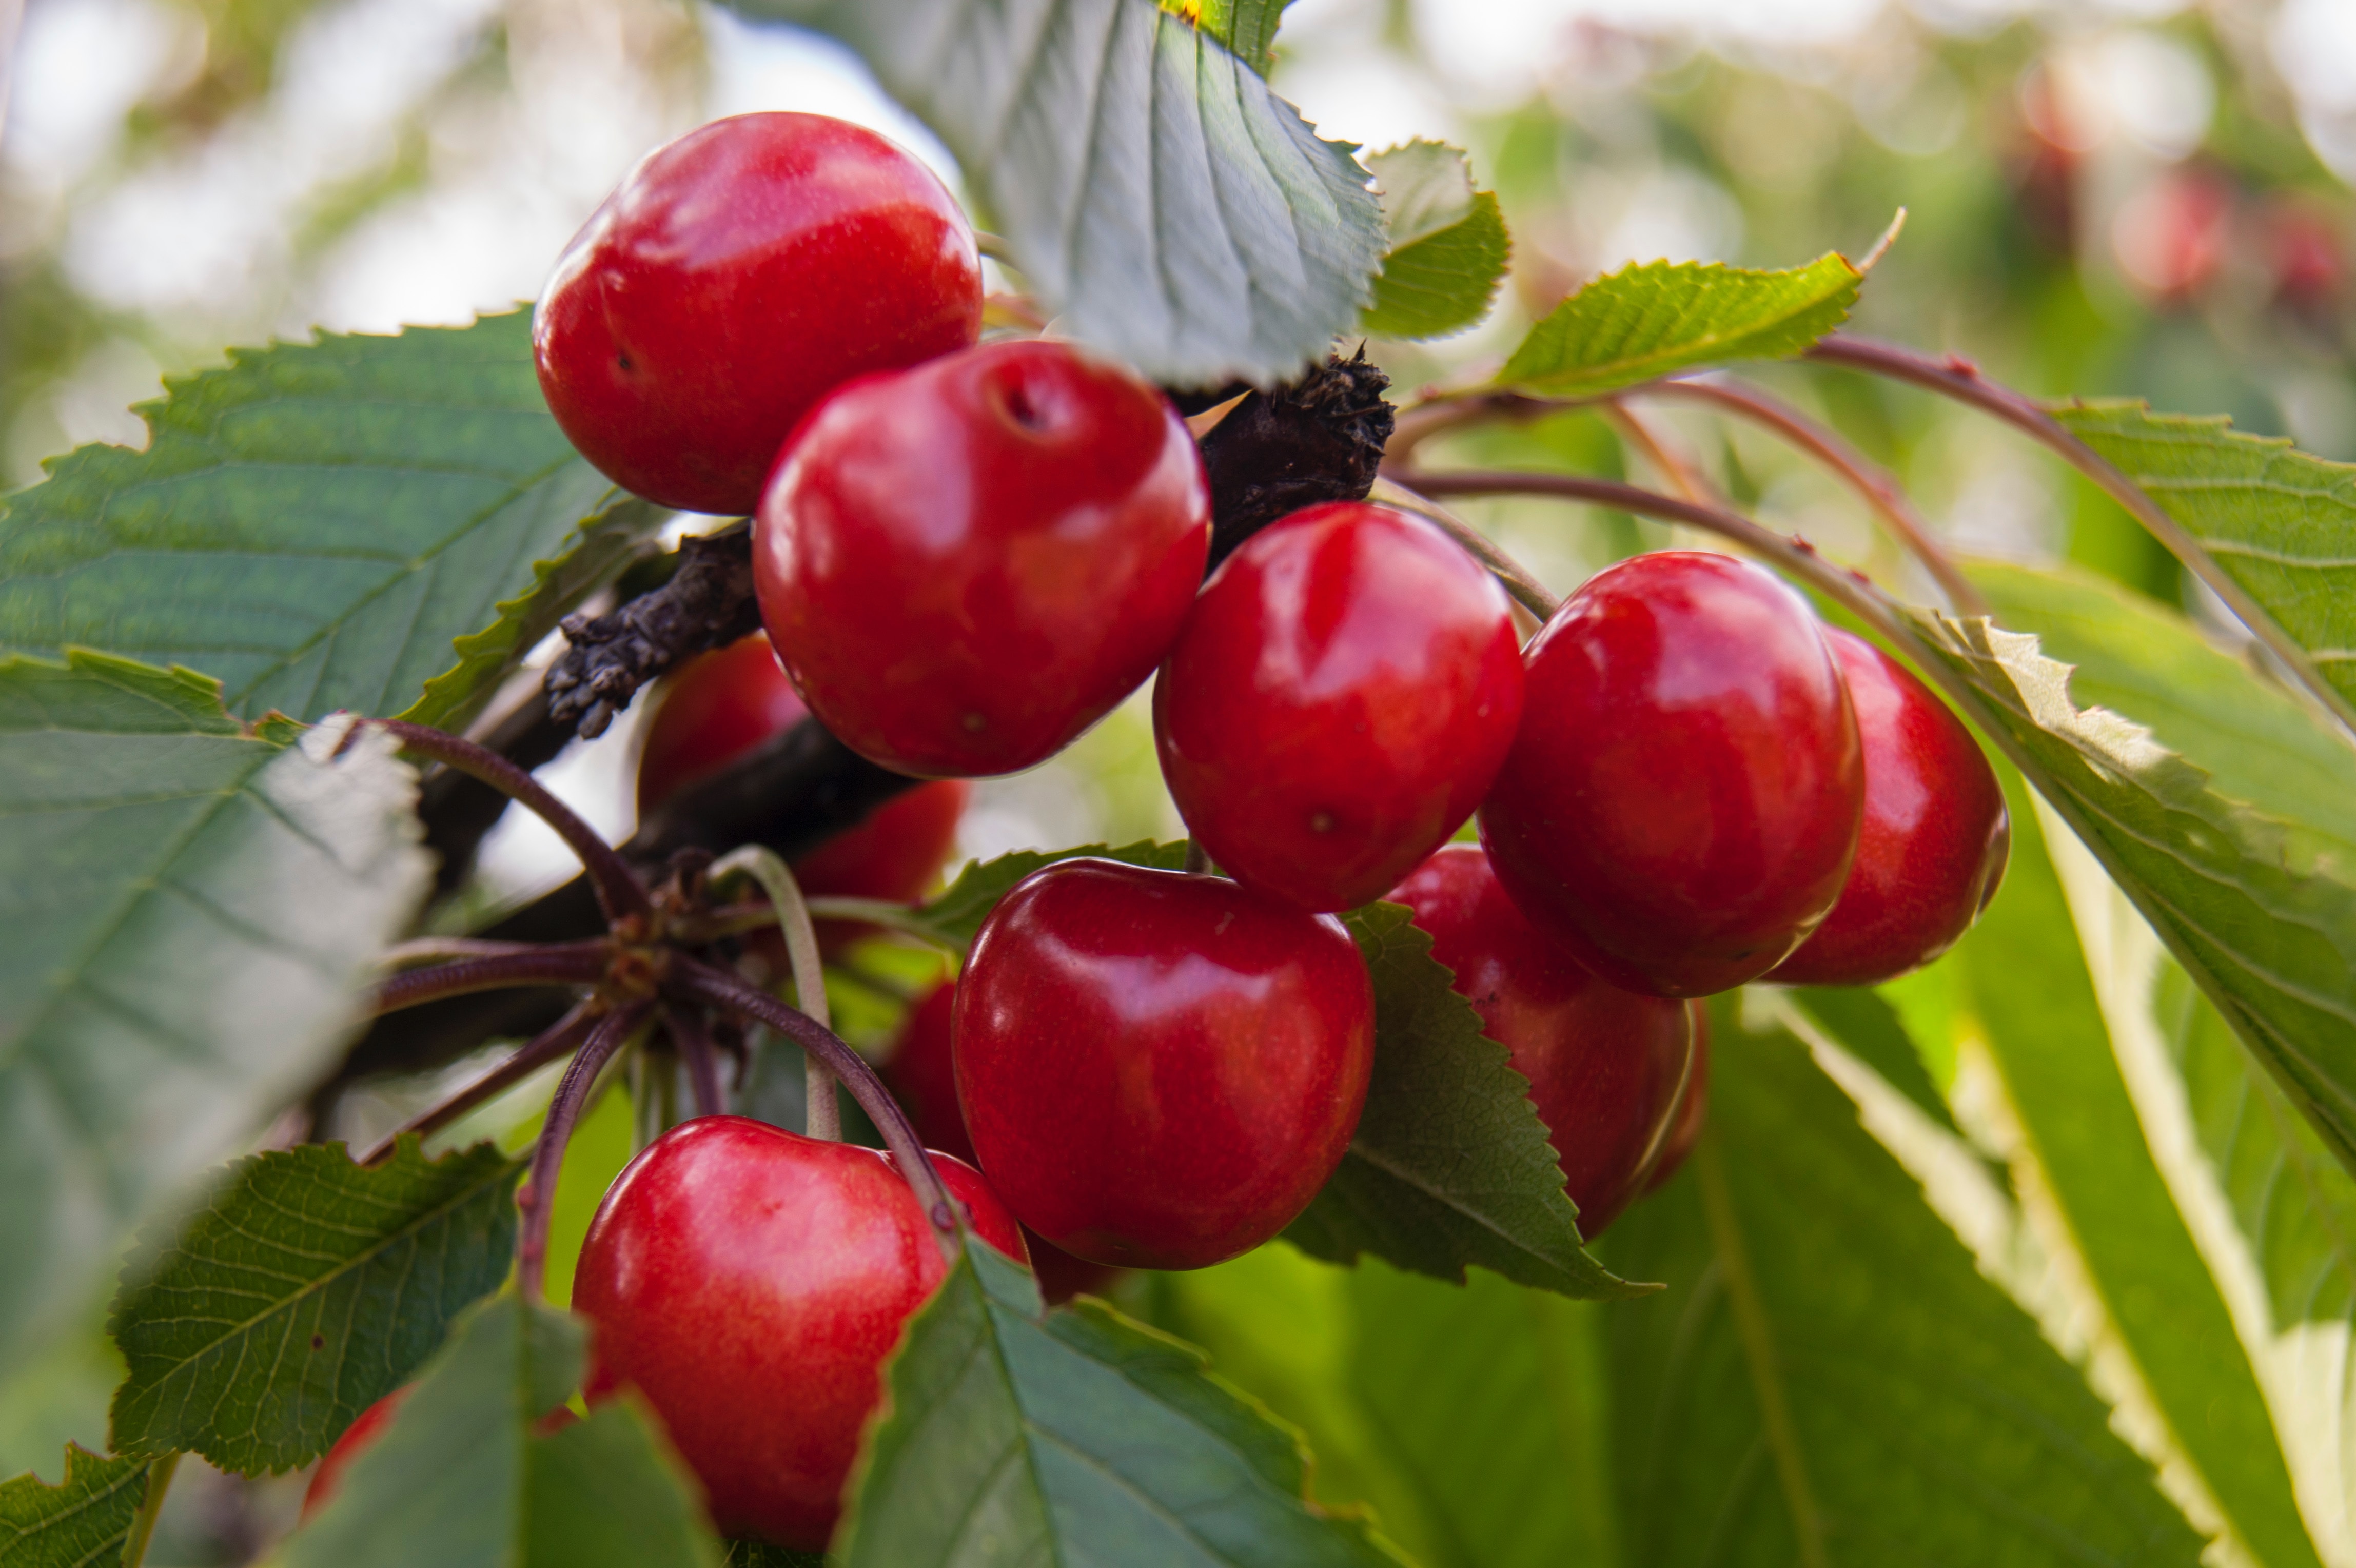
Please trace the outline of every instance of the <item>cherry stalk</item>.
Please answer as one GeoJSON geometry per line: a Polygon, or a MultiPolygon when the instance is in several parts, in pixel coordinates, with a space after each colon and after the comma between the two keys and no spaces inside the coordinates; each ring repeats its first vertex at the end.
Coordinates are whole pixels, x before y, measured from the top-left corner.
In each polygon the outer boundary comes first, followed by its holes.
{"type": "Polygon", "coordinates": [[[631,1039],[652,1008],[643,1002],[602,1015],[574,1056],[550,1102],[519,1201],[525,1214],[518,1242],[518,1286],[527,1300],[543,1299],[548,1234],[563,1157],[582,1111],[601,1070],[631,1039]]]}

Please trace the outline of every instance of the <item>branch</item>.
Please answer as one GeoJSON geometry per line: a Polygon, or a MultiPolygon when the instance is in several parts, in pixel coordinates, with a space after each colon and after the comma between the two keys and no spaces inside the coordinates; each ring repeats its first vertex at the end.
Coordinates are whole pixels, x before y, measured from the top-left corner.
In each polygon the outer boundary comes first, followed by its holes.
{"type": "Polygon", "coordinates": [[[394,736],[407,750],[437,761],[486,782],[542,818],[577,854],[596,893],[599,904],[608,921],[635,918],[650,922],[654,912],[647,887],[597,832],[521,768],[481,746],[430,727],[397,720],[371,720],[368,723],[394,736]]]}
{"type": "Polygon", "coordinates": [[[838,1036],[800,1012],[714,967],[683,957],[675,965],[667,986],[674,994],[776,1030],[825,1061],[879,1129],[947,1254],[955,1259],[960,1212],[905,1115],[871,1066],[838,1036]]]}
{"type": "Polygon", "coordinates": [[[2321,676],[2308,651],[2287,636],[2261,605],[2220,567],[2205,549],[2143,490],[2024,394],[1986,380],[1973,362],[1954,355],[1939,360],[1899,346],[1836,333],[1807,351],[1807,359],[1879,375],[1939,392],[2011,424],[2070,462],[2125,507],[2192,573],[2220,596],[2252,634],[2284,663],[2342,725],[2356,729],[2356,708],[2321,676]]]}
{"type": "Polygon", "coordinates": [[[668,582],[599,618],[573,615],[561,623],[570,645],[551,667],[543,682],[551,720],[587,739],[600,736],[638,689],[696,653],[727,645],[761,628],[753,590],[751,525],[747,521],[712,534],[688,537],[680,542],[677,568],[668,582]]]}
{"type": "Polygon", "coordinates": [[[1289,386],[1248,395],[1200,441],[1211,492],[1214,525],[1208,567],[1214,569],[1246,539],[1279,517],[1319,502],[1365,498],[1393,430],[1393,412],[1382,397],[1389,378],[1365,360],[1363,345],[1351,360],[1334,355],[1289,386]]]}

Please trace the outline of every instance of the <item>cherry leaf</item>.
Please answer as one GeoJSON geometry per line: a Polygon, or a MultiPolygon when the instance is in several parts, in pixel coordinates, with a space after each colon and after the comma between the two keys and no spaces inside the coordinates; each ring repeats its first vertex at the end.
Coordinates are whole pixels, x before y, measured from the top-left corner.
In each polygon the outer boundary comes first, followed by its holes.
{"type": "Polygon", "coordinates": [[[1360,317],[1363,329],[1377,336],[1406,339],[1442,337],[1471,328],[1486,316],[1506,270],[1511,245],[1495,194],[1474,188],[1463,151],[1437,142],[1417,140],[1368,157],[1380,190],[1389,244],[1375,288],[1375,299],[1360,317]]]}
{"type": "Polygon", "coordinates": [[[1372,972],[1376,1005],[1376,1058],[1366,1104],[1343,1165],[1284,1236],[1314,1256],[1345,1263],[1369,1252],[1402,1268],[1461,1283],[1473,1263],[1523,1283],[1584,1299],[1642,1294],[1656,1287],[1628,1283],[1607,1271],[1585,1251],[1559,1165],[1528,1095],[1528,1082],[1511,1068],[1505,1048],[1483,1036],[1479,1016],[1451,987],[1450,971],[1430,956],[1430,940],[1401,905],[1376,904],[1344,917],[1372,972]]]}
{"type": "Polygon", "coordinates": [[[174,1229],[117,1298],[109,1326],[130,1368],[111,1408],[110,1443],[125,1455],[198,1451],[219,1468],[251,1473],[288,1469],[316,1457],[364,1410],[407,1380],[438,1346],[458,1311],[498,1287],[509,1266],[516,1219],[511,1193],[523,1165],[487,1144],[432,1162],[413,1138],[403,1138],[390,1161],[374,1168],[355,1165],[339,1144],[267,1153],[241,1160],[201,1210],[174,1229]]]}
{"type": "Polygon", "coordinates": [[[65,1448],[65,1477],[53,1487],[28,1474],[0,1484],[0,1561],[12,1568],[88,1568],[94,1564],[116,1563],[145,1498],[152,1462],[140,1458],[112,1458],[94,1455],[70,1442],[65,1448]]]}

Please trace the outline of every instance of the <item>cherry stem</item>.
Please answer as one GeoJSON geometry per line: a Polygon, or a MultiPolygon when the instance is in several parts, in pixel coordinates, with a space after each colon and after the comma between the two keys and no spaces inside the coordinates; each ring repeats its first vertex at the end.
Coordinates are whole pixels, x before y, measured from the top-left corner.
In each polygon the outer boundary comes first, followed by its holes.
{"type": "Polygon", "coordinates": [[[2141,489],[2026,395],[1987,380],[1970,361],[1953,356],[1938,359],[1879,340],[1836,333],[1819,341],[1805,356],[1812,360],[1879,375],[1935,392],[1987,413],[2039,441],[2083,472],[2120,503],[2193,574],[2220,596],[2252,634],[2276,656],[2342,725],[2356,728],[2356,709],[2321,677],[2308,652],[2278,627],[2271,615],[2223,570],[2200,543],[2141,489]]]}
{"type": "Polygon", "coordinates": [[[1431,521],[1494,575],[1510,596],[1543,623],[1551,619],[1561,602],[1526,568],[1461,517],[1388,475],[1377,477],[1370,497],[1410,511],[1431,521]]]}
{"type": "Polygon", "coordinates": [[[603,940],[561,944],[517,944],[519,950],[404,971],[380,981],[369,994],[369,1014],[378,1016],[424,1003],[486,990],[536,985],[594,985],[605,977],[610,953],[603,940]]]}
{"type": "Polygon", "coordinates": [[[715,1116],[726,1113],[726,1100],[718,1068],[718,1059],[703,1014],[699,1010],[675,1007],[666,1011],[665,1026],[687,1069],[692,1099],[697,1116],[715,1116]]]}
{"type": "Polygon", "coordinates": [[[1762,389],[1730,379],[1662,380],[1642,388],[1642,396],[1697,402],[1756,424],[1816,460],[1848,485],[1933,576],[1958,613],[1976,616],[1989,613],[1986,600],[1938,543],[1894,475],[1869,459],[1836,432],[1762,389]]]}
{"type": "Polygon", "coordinates": [[[565,1151],[591,1091],[604,1068],[628,1041],[651,1010],[651,1003],[636,1003],[600,1016],[571,1062],[550,1101],[528,1173],[526,1192],[519,1197],[524,1211],[518,1241],[518,1280],[519,1292],[526,1301],[545,1301],[544,1281],[550,1225],[565,1151]]]}
{"type": "Polygon", "coordinates": [[[427,726],[394,720],[371,720],[368,723],[394,736],[406,750],[439,762],[481,781],[536,813],[554,830],[580,859],[609,922],[633,917],[651,926],[654,912],[649,891],[616,852],[592,827],[520,767],[481,746],[427,726]]]}
{"type": "Polygon", "coordinates": [[[960,1212],[906,1117],[872,1067],[836,1035],[806,1015],[721,970],[681,954],[672,967],[666,987],[675,995],[767,1027],[794,1040],[809,1055],[823,1058],[881,1132],[947,1256],[954,1262],[959,1251],[960,1212]]]}
{"type": "Polygon", "coordinates": [[[158,1522],[181,1454],[175,1450],[152,1460],[147,1468],[145,1492],[119,1552],[118,1560],[123,1568],[141,1568],[158,1522]]]}
{"type": "MultiPolygon", "coordinates": [[[[787,863],[774,852],[756,844],[740,848],[712,865],[707,875],[712,884],[738,874],[749,875],[763,887],[777,915],[778,927],[787,947],[799,1010],[823,1028],[830,1028],[830,1015],[825,991],[823,967],[809,909],[787,863]]],[[[805,1053],[806,1135],[831,1143],[841,1140],[841,1116],[834,1075],[817,1054],[805,1053]]]]}
{"type": "Polygon", "coordinates": [[[596,1018],[595,1004],[584,1001],[486,1073],[439,1103],[412,1118],[362,1154],[356,1162],[364,1166],[374,1166],[391,1155],[402,1135],[426,1135],[454,1122],[470,1111],[506,1091],[541,1068],[570,1052],[596,1018]]]}
{"type": "Polygon", "coordinates": [[[432,963],[479,958],[502,957],[519,953],[544,951],[548,944],[519,941],[506,941],[452,936],[418,938],[399,943],[380,953],[378,961],[387,969],[401,970],[432,963]]]}

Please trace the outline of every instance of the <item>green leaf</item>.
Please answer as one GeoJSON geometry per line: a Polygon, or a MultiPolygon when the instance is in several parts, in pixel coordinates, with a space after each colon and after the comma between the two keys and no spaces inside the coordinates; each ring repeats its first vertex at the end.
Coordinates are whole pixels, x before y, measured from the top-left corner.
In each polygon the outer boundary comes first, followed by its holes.
{"type": "Polygon", "coordinates": [[[2306,1532],[2260,1385],[2238,1342],[2231,1315],[2156,1163],[2111,1047],[2111,1031],[2036,811],[2018,775],[2005,768],[2015,839],[2006,886],[1987,915],[1950,957],[1967,975],[1986,1043],[2001,1073],[2042,1182],[2065,1220],[2077,1254],[2177,1447],[2200,1474],[2231,1530],[2260,1562],[2279,1568],[2320,1568],[2306,1532]]]}
{"type": "Polygon", "coordinates": [[[1482,1272],[1459,1289],[1370,1262],[1351,1273],[1346,1287],[1352,1312],[1349,1387],[1380,1445],[1414,1481],[1428,1539],[1413,1542],[1429,1568],[1542,1568],[1615,1563],[1617,1525],[1608,1491],[1607,1378],[1601,1357],[1600,1307],[1524,1288],[1482,1272]]]}
{"type": "Polygon", "coordinates": [[[2037,635],[2045,656],[2072,667],[2071,695],[2079,705],[2109,708],[2149,727],[2160,744],[2199,762],[2218,792],[2282,819],[2344,867],[2356,867],[2356,750],[2302,700],[2213,645],[2190,619],[2107,579],[2070,568],[2041,569],[1975,560],[1966,569],[2006,628],[2037,635]]]}
{"type": "Polygon", "coordinates": [[[1841,324],[1857,298],[1864,274],[1837,252],[1784,271],[1751,271],[1713,263],[1655,262],[1633,264],[1589,283],[1537,323],[1496,378],[1496,386],[1547,395],[1589,395],[1624,387],[1705,363],[1794,356],[1841,324]]]}
{"type": "Polygon", "coordinates": [[[1205,1373],[1202,1354],[1093,1302],[1044,1315],[1031,1274],[971,1238],[960,1261],[912,1323],[890,1369],[886,1414],[873,1431],[834,1553],[849,1568],[923,1568],[1043,1562],[1149,1565],[1394,1565],[1402,1562],[1363,1520],[1321,1515],[1305,1498],[1307,1458],[1297,1436],[1205,1373]]]}
{"type": "Polygon", "coordinates": [[[1894,1006],[1868,988],[1830,986],[1794,988],[1786,993],[1810,1022],[1825,1031],[1832,1041],[1869,1067],[1950,1133],[1958,1131],[1946,1101],[1933,1082],[1914,1042],[1894,1006]]]}
{"type": "Polygon", "coordinates": [[[1159,0],[1164,10],[1188,20],[1216,39],[1255,70],[1264,74],[1272,59],[1275,39],[1282,11],[1290,0],[1159,0]]]}
{"type": "Polygon", "coordinates": [[[1019,851],[968,864],[948,888],[894,924],[958,950],[968,949],[996,904],[1021,881],[1047,865],[1076,858],[1098,858],[1168,870],[1182,869],[1187,850],[1185,843],[1160,843],[1149,840],[1116,848],[1095,843],[1053,852],[1019,851]]]}
{"type": "Polygon", "coordinates": [[[1376,904],[1344,917],[1369,965],[1376,1004],[1376,1054],[1365,1106],[1344,1164],[1284,1235],[1312,1255],[1345,1263],[1369,1252],[1404,1269],[1462,1283],[1467,1265],[1479,1264],[1511,1279],[1575,1297],[1600,1298],[1640,1294],[1653,1287],[1630,1283],[1606,1271],[1585,1251],[1556,1154],[1505,1047],[1483,1036],[1479,1016],[1451,987],[1450,971],[1430,956],[1430,940],[1402,905],[1376,904]]]}
{"type": "Polygon", "coordinates": [[[1732,996],[1713,1007],[1712,1117],[1686,1175],[1619,1219],[1610,1241],[1614,1263],[1670,1281],[1665,1297],[1607,1308],[1618,1486],[1629,1563],[1668,1568],[1732,1562],[1867,1568],[1896,1563],[2182,1565],[2199,1563],[2203,1543],[2156,1489],[2152,1472],[2110,1431],[2106,1408],[1933,1214],[1912,1180],[1858,1124],[1856,1110],[1788,1033],[1745,1028],[1732,996]]]}
{"type": "Polygon", "coordinates": [[[721,1553],[701,1525],[691,1486],[633,1403],[603,1403],[587,1418],[551,1435],[537,1435],[533,1424],[563,1403],[580,1381],[584,1333],[581,1324],[549,1307],[527,1307],[511,1294],[482,1305],[465,1317],[379,1440],[355,1460],[337,1498],[285,1543],[277,1561],[288,1568],[405,1568],[428,1562],[437,1568],[713,1568],[721,1553]]]}
{"type": "Polygon", "coordinates": [[[44,1320],[87,1300],[118,1240],[183,1181],[230,1154],[322,1070],[357,1018],[358,996],[381,948],[404,926],[427,886],[413,814],[414,778],[382,736],[364,736],[337,757],[340,725],[302,735],[283,722],[249,736],[221,711],[210,682],[100,655],[74,654],[66,666],[23,659],[0,661],[0,1365],[8,1365],[44,1320]]]}
{"type": "Polygon", "coordinates": [[[230,711],[249,719],[276,709],[308,721],[340,709],[447,724],[462,720],[532,640],[661,523],[662,513],[628,502],[581,524],[610,500],[610,485],[574,453],[543,405],[530,358],[529,314],[518,311],[462,329],[420,328],[390,337],[337,336],[232,353],[229,367],[171,381],[167,397],[140,409],[151,434],[144,452],[98,444],[51,463],[49,478],[0,505],[0,651],[59,657],[67,647],[88,647],[160,665],[187,665],[221,679],[230,711]]]}
{"type": "Polygon", "coordinates": [[[1976,693],[2039,788],[2319,1128],[2344,1162],[2356,1166],[2356,897],[2310,835],[2214,789],[2207,772],[2158,743],[2143,726],[2107,710],[2079,708],[2068,693],[2069,669],[2041,655],[2035,638],[1976,621],[1965,626],[1929,612],[1908,612],[1928,651],[1976,693]]]}
{"type": "Polygon", "coordinates": [[[24,1475],[0,1485],[0,1563],[10,1568],[90,1568],[119,1562],[121,1550],[145,1498],[149,1461],[137,1458],[112,1458],[94,1455],[70,1442],[65,1448],[65,1478],[54,1487],[42,1484],[34,1475],[24,1475]]]}
{"type": "Polygon", "coordinates": [[[1359,323],[1366,332],[1394,338],[1415,339],[1445,336],[1472,327],[1487,314],[1506,269],[1511,245],[1496,196],[1474,188],[1465,153],[1443,143],[1417,140],[1368,157],[1380,191],[1389,244],[1371,304],[1359,323]]]}
{"type": "Polygon", "coordinates": [[[1071,0],[1012,13],[996,0],[725,0],[737,10],[809,25],[842,39],[865,59],[888,91],[943,139],[1001,231],[1025,282],[1064,333],[1120,358],[1154,381],[1186,385],[1288,379],[1353,328],[1370,294],[1384,236],[1380,211],[1348,144],[1321,140],[1242,59],[1151,0],[1071,0]]]}
{"type": "Polygon", "coordinates": [[[316,1457],[368,1406],[405,1381],[440,1344],[457,1312],[497,1289],[508,1272],[516,1220],[511,1193],[523,1165],[487,1144],[432,1162],[406,1137],[382,1166],[358,1166],[338,1144],[267,1153],[241,1161],[204,1208],[164,1241],[159,1256],[118,1295],[109,1326],[131,1369],[112,1402],[109,1441],[119,1453],[149,1455],[192,1449],[220,1468],[251,1474],[291,1468],[316,1457]]]}
{"type": "Polygon", "coordinates": [[[2276,627],[2310,668],[2299,671],[2345,718],[2356,718],[2356,558],[2346,546],[2356,520],[2356,467],[2299,453],[2287,441],[2233,432],[2227,417],[2155,414],[2138,401],[2103,400],[2052,405],[2053,416],[2147,493],[2199,546],[2192,565],[2247,618],[2276,627]]]}

